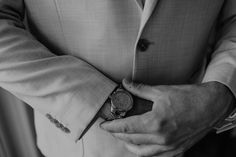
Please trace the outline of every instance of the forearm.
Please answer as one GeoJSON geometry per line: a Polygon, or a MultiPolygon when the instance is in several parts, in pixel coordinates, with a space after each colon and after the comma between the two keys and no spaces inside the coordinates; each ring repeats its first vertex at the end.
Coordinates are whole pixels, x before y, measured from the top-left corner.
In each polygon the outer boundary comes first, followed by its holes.
{"type": "Polygon", "coordinates": [[[230,89],[228,87],[221,83],[216,81],[212,81],[210,82],[202,83],[201,85],[209,94],[209,95],[213,100],[222,101],[222,103],[221,103],[227,111],[226,111],[224,115],[222,115],[219,121],[221,121],[223,120],[233,111],[236,106],[235,105],[235,100],[236,100],[234,95],[230,89]]]}
{"type": "Polygon", "coordinates": [[[80,59],[69,55],[59,56],[56,55],[35,39],[30,33],[26,31],[22,22],[24,13],[24,5],[22,0],[0,0],[0,86],[13,94],[43,114],[51,116],[70,129],[73,140],[77,140],[78,137],[93,118],[104,102],[115,87],[116,83],[106,77],[92,66],[80,59]]]}

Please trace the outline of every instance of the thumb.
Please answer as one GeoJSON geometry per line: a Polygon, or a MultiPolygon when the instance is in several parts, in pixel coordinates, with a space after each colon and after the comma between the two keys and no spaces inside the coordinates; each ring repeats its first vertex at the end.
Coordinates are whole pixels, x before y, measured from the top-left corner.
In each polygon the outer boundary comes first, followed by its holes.
{"type": "Polygon", "coordinates": [[[148,100],[152,100],[154,96],[154,94],[151,86],[146,85],[142,84],[135,83],[130,81],[126,79],[123,79],[122,83],[125,89],[134,95],[141,98],[148,100]]]}

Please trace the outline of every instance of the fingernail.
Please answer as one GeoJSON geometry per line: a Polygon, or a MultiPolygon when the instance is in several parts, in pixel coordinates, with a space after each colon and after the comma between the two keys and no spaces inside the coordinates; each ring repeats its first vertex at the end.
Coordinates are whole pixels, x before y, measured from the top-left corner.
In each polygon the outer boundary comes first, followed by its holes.
{"type": "Polygon", "coordinates": [[[101,123],[99,124],[101,125],[99,125],[101,129],[104,129],[103,123],[105,123],[103,122],[101,123]]]}

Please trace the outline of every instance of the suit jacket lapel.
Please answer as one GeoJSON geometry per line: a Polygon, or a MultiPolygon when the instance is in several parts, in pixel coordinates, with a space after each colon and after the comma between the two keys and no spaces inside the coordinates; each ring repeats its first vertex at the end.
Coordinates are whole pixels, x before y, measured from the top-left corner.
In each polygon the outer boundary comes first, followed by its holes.
{"type": "Polygon", "coordinates": [[[140,10],[143,11],[144,6],[143,5],[141,1],[142,0],[135,0],[135,1],[137,4],[140,10]]]}
{"type": "Polygon", "coordinates": [[[140,26],[140,31],[139,29],[140,33],[141,33],[144,27],[151,15],[156,5],[159,0],[146,0],[146,3],[145,3],[142,15],[140,26]]]}
{"type": "MultiPolygon", "coordinates": [[[[146,3],[145,3],[143,11],[141,15],[141,18],[139,30],[136,42],[136,45],[138,41],[147,22],[152,14],[154,10],[156,5],[158,4],[156,3],[160,0],[146,0],[146,3]]],[[[135,0],[137,1],[138,4],[138,1],[141,3],[139,0],[135,0]]]]}
{"type": "MultiPolygon", "coordinates": [[[[143,10],[142,14],[141,15],[141,20],[139,30],[136,41],[135,48],[134,53],[135,51],[133,62],[133,72],[132,77],[134,80],[136,73],[136,50],[137,44],[144,28],[146,24],[153,12],[155,7],[156,7],[157,3],[160,0],[146,0],[143,10]]],[[[135,1],[139,4],[142,3],[138,0],[135,1]]]]}

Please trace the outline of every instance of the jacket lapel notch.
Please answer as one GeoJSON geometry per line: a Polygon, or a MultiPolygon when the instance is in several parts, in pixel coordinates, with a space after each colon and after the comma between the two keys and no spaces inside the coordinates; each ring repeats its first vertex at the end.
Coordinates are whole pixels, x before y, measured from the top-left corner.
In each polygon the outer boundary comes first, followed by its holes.
{"type": "Polygon", "coordinates": [[[146,0],[146,2],[143,10],[141,22],[140,27],[140,29],[141,31],[149,19],[154,10],[156,5],[158,4],[156,3],[160,0],[146,0]]]}

